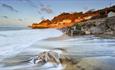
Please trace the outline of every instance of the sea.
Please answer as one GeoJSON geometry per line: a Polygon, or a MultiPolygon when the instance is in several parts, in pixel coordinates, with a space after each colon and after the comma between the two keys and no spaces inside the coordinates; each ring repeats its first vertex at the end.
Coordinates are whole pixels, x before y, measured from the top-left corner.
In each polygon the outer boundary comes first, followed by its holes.
{"type": "Polygon", "coordinates": [[[49,50],[56,48],[63,48],[67,50],[71,56],[73,58],[79,61],[78,62],[79,67],[76,69],[74,70],[111,70],[115,70],[115,38],[113,37],[109,37],[109,38],[90,35],[78,36],[71,37],[66,35],[60,31],[56,29],[34,29],[23,27],[0,27],[0,70],[69,70],[65,68],[66,66],[61,65],[54,67],[53,67],[49,64],[47,64],[42,66],[36,65],[38,64],[26,63],[21,63],[21,61],[25,61],[32,57],[33,57],[44,51],[49,50]]]}

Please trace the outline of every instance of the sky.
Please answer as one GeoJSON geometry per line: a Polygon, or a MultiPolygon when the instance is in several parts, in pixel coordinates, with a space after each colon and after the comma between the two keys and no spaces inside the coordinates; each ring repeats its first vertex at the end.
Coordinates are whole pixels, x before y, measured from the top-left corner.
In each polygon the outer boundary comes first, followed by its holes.
{"type": "Polygon", "coordinates": [[[91,9],[99,9],[107,7],[109,7],[111,3],[111,5],[115,5],[115,0],[0,0],[0,26],[27,26],[33,24],[31,23],[39,22],[44,19],[52,19],[53,17],[58,15],[63,12],[71,12],[69,13],[75,12],[79,12],[83,11],[83,12],[87,11],[91,9]]]}

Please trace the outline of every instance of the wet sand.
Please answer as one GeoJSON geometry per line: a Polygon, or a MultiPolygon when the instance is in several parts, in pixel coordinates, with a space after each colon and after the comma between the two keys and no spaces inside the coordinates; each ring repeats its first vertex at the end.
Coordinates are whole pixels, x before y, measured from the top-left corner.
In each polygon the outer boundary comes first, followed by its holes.
{"type": "Polygon", "coordinates": [[[105,56],[101,57],[86,57],[79,60],[81,61],[73,61],[75,60],[70,61],[66,61],[62,64],[65,64],[65,66],[64,70],[115,70],[115,65],[114,67],[115,63],[115,57],[105,56]]]}

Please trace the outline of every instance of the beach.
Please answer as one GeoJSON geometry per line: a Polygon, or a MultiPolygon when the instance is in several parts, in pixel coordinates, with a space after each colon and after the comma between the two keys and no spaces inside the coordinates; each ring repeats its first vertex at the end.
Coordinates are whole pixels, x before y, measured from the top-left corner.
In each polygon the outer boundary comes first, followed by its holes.
{"type": "Polygon", "coordinates": [[[4,31],[0,31],[0,69],[3,70],[115,70],[115,66],[114,68],[115,62],[115,39],[113,38],[108,38],[96,37],[92,35],[90,35],[71,37],[65,36],[63,33],[58,30],[54,29],[34,29],[36,30],[31,29],[27,30],[14,30],[4,31]],[[72,63],[68,61],[63,64],[65,65],[60,65],[56,67],[52,67],[50,64],[42,65],[44,66],[39,66],[36,64],[32,64],[28,62],[22,63],[20,62],[23,61],[27,60],[30,58],[35,56],[44,51],[50,50],[54,48],[62,48],[66,49],[71,57],[75,63],[72,63]]]}

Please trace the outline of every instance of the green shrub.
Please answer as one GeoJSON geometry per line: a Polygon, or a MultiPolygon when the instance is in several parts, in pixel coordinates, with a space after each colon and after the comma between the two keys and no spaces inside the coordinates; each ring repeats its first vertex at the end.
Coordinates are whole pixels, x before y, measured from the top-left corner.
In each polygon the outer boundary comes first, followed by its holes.
{"type": "Polygon", "coordinates": [[[82,24],[78,23],[76,25],[76,29],[81,30],[82,24]]]}

